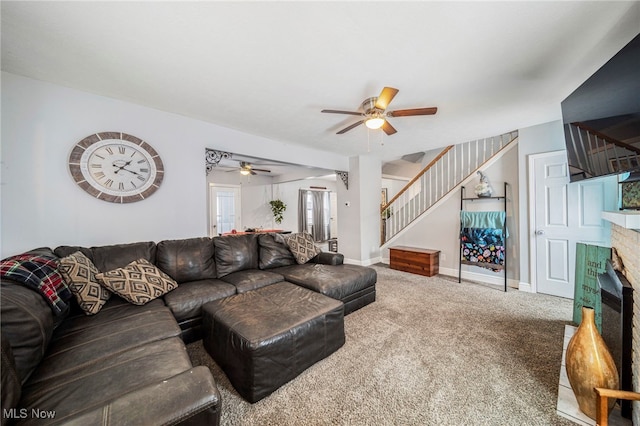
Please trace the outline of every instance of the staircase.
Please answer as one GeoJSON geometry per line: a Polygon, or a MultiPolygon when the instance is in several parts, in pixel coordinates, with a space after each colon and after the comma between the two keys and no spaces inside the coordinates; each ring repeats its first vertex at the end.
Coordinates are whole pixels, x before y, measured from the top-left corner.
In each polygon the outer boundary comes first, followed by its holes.
{"type": "Polygon", "coordinates": [[[399,192],[387,203],[381,206],[381,246],[388,242],[420,216],[431,208],[440,200],[452,191],[515,140],[519,134],[516,130],[501,135],[449,146],[443,150],[399,192]]]}

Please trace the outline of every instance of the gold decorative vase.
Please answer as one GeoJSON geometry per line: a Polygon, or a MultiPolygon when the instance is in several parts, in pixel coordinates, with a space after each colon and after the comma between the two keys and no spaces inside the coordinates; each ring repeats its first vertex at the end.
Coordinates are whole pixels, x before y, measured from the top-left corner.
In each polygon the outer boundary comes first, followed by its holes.
{"type": "MultiPolygon", "coordinates": [[[[596,420],[596,398],[595,387],[614,389],[619,389],[619,378],[616,366],[613,358],[598,330],[595,321],[595,312],[592,308],[582,307],[582,321],[568,344],[565,359],[567,375],[579,405],[580,410],[592,419],[596,420]]],[[[615,404],[615,399],[611,398],[608,407],[609,413],[615,404]]]]}

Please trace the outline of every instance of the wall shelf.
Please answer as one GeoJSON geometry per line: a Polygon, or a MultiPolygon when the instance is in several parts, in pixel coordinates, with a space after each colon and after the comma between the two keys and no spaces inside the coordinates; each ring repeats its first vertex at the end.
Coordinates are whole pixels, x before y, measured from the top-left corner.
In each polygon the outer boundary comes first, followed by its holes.
{"type": "MultiPolygon", "coordinates": [[[[507,234],[506,229],[507,207],[507,193],[508,183],[504,182],[504,196],[478,197],[465,197],[465,187],[461,185],[460,204],[460,208],[461,212],[464,211],[464,202],[468,200],[472,202],[482,200],[504,200],[502,212],[504,211],[505,217],[502,229],[502,233],[504,241],[504,262],[501,269],[504,275],[504,291],[507,292],[507,234]]],[[[462,220],[460,223],[460,228],[459,241],[460,245],[459,268],[459,282],[461,282],[463,248],[462,247],[462,220]]]]}

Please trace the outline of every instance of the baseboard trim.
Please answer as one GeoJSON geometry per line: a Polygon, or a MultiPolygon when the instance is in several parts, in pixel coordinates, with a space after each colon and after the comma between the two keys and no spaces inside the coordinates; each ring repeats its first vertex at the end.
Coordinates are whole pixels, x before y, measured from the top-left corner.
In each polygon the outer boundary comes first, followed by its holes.
{"type": "MultiPolygon", "coordinates": [[[[504,287],[504,278],[499,276],[493,277],[482,274],[466,271],[462,271],[462,278],[466,280],[484,283],[504,287]]],[[[454,278],[458,278],[459,269],[455,269],[443,267],[439,267],[439,274],[445,275],[454,278]]],[[[520,283],[516,280],[507,278],[507,287],[513,288],[525,291],[531,291],[529,290],[520,288],[520,283]]],[[[386,264],[390,264],[390,258],[382,258],[382,262],[386,264]]]]}
{"type": "Polygon", "coordinates": [[[375,258],[364,260],[358,260],[347,258],[344,259],[343,263],[346,264],[350,264],[362,266],[369,266],[382,262],[382,258],[381,257],[377,257],[375,258]]]}
{"type": "MultiPolygon", "coordinates": [[[[461,278],[466,280],[471,281],[494,285],[504,287],[504,277],[500,276],[490,276],[483,274],[467,271],[463,270],[461,274],[461,278]]],[[[439,270],[440,274],[450,276],[456,278],[458,277],[459,273],[458,269],[440,267],[439,270]]],[[[507,278],[507,286],[511,288],[519,289],[518,281],[513,279],[507,278]]]]}
{"type": "Polygon", "coordinates": [[[532,287],[530,283],[520,282],[518,284],[518,289],[521,291],[533,293],[534,292],[532,287]]]}

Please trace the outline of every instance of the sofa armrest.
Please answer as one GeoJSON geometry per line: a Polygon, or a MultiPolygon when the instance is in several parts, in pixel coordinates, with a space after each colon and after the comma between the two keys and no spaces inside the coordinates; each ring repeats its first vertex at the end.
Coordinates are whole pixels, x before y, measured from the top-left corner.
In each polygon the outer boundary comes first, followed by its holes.
{"type": "Polygon", "coordinates": [[[310,262],[314,263],[330,265],[336,266],[337,265],[342,265],[344,260],[344,255],[340,253],[328,252],[322,252],[310,260],[310,262]]]}
{"type": "Polygon", "coordinates": [[[133,425],[172,425],[176,424],[189,425],[219,425],[221,410],[221,397],[210,371],[206,366],[198,366],[161,382],[127,393],[103,406],[81,413],[69,419],[65,419],[65,424],[78,425],[98,424],[103,425],[120,425],[124,424],[133,425]]]}

